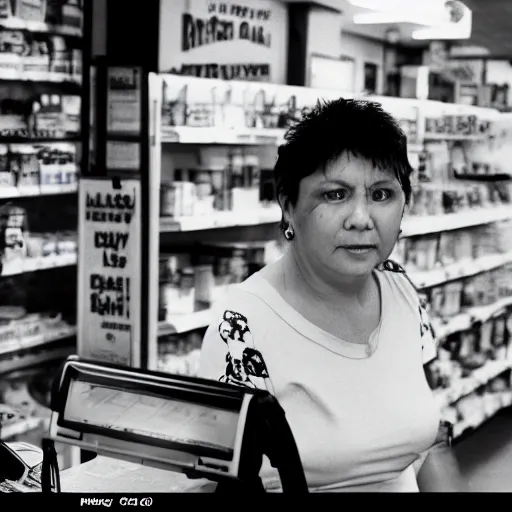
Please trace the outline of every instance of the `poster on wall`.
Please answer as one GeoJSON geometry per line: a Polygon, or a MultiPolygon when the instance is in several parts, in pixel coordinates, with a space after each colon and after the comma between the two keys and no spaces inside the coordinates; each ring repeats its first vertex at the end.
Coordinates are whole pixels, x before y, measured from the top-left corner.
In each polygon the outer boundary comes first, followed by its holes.
{"type": "Polygon", "coordinates": [[[121,182],[121,189],[115,188],[111,180],[81,179],[79,190],[79,247],[78,270],[79,274],[78,293],[78,354],[83,357],[130,366],[138,366],[140,355],[140,337],[141,257],[140,182],[136,180],[125,180],[121,182]]]}
{"type": "Polygon", "coordinates": [[[160,56],[159,69],[161,73],[169,73],[206,78],[282,83],[286,82],[287,21],[286,6],[281,0],[242,0],[230,1],[208,0],[162,0],[160,16],[160,56]]]}
{"type": "Polygon", "coordinates": [[[142,70],[136,67],[110,67],[108,70],[108,78],[107,101],[108,110],[107,115],[107,132],[118,134],[139,134],[141,129],[141,90],[142,70]]]}

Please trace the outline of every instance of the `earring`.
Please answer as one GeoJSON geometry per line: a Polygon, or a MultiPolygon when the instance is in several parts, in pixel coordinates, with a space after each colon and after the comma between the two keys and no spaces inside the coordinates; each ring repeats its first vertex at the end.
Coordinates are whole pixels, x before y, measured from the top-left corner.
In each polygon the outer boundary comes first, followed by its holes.
{"type": "Polygon", "coordinates": [[[295,235],[294,231],[290,223],[284,232],[284,237],[285,235],[286,240],[290,241],[293,240],[293,239],[295,235]]]}

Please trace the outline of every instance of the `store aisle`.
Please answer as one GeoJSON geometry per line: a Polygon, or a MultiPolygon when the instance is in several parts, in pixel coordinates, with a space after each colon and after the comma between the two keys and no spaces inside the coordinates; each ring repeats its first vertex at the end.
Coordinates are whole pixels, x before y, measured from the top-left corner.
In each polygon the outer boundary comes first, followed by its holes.
{"type": "Polygon", "coordinates": [[[455,445],[455,449],[464,475],[467,477],[473,492],[512,492],[512,407],[496,415],[496,416],[470,435],[455,445]]]}

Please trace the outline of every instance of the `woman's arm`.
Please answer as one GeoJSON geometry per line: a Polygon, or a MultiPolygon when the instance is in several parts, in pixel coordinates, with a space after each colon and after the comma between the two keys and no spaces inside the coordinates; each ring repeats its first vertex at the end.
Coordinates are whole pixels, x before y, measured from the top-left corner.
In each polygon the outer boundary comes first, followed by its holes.
{"type": "Polygon", "coordinates": [[[438,436],[435,443],[430,449],[423,453],[415,467],[417,475],[417,481],[420,492],[469,492],[470,488],[466,480],[462,476],[457,458],[452,447],[452,425],[446,422],[441,422],[439,429],[438,436]]]}

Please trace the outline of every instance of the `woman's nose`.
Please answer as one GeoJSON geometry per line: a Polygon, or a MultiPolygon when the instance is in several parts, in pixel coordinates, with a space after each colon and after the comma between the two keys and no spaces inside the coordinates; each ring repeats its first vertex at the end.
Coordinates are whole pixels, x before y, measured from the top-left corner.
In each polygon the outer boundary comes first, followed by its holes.
{"type": "Polygon", "coordinates": [[[353,207],[350,212],[345,221],[345,229],[353,229],[364,230],[373,229],[374,225],[371,213],[370,208],[366,200],[358,200],[360,201],[355,201],[353,207]]]}

